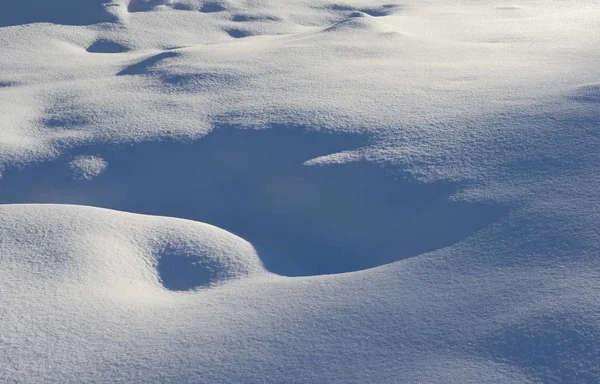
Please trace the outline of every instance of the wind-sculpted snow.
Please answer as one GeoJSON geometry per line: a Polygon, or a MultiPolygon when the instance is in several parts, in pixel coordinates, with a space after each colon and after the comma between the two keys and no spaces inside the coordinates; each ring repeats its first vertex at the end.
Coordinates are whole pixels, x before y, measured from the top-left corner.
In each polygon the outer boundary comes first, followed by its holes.
{"type": "Polygon", "coordinates": [[[260,0],[26,0],[0,3],[0,383],[586,383],[598,384],[600,234],[599,33],[600,12],[596,1],[518,1],[260,0]]]}
{"type": "Polygon", "coordinates": [[[53,290],[60,290],[67,286],[74,286],[84,290],[99,287],[121,290],[123,294],[148,293],[159,295],[161,287],[174,291],[186,291],[209,286],[262,272],[263,268],[252,246],[241,238],[209,225],[170,218],[150,217],[87,207],[48,205],[2,205],[0,228],[2,235],[1,261],[3,266],[3,281],[12,289],[42,280],[53,290]],[[60,222],[52,222],[57,215],[61,217],[60,222]],[[183,279],[173,280],[182,273],[183,279]],[[84,249],[90,249],[84,254],[80,253],[84,249]]]}
{"type": "Polygon", "coordinates": [[[265,266],[273,272],[290,276],[348,272],[374,267],[445,247],[462,240],[507,213],[506,206],[450,201],[448,197],[460,187],[452,183],[421,183],[405,175],[397,175],[379,165],[363,161],[324,165],[306,165],[315,157],[358,146],[365,139],[359,136],[300,131],[283,127],[260,130],[244,130],[222,127],[193,143],[162,142],[116,147],[79,147],[76,153],[93,153],[100,156],[75,156],[68,154],[52,162],[5,174],[0,193],[0,203],[63,203],[93,205],[126,211],[184,218],[210,223],[242,236],[256,247],[265,266]],[[75,179],[66,170],[75,166],[77,171],[75,179]]]}

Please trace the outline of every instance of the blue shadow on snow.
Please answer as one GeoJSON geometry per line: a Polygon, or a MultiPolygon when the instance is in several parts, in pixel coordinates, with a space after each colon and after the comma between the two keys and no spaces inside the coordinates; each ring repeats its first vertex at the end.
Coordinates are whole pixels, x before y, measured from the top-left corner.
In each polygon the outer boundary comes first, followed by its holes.
{"type": "Polygon", "coordinates": [[[507,207],[449,201],[448,196],[459,186],[445,183],[424,184],[407,178],[396,178],[389,169],[367,162],[313,166],[305,166],[304,162],[319,156],[365,145],[365,138],[357,135],[326,133],[281,127],[262,130],[218,128],[204,138],[188,143],[169,141],[146,142],[132,145],[79,147],[51,162],[31,165],[21,170],[8,171],[0,181],[0,203],[62,203],[83,204],[139,213],[185,218],[210,223],[243,237],[255,246],[266,268],[275,273],[290,276],[314,275],[348,272],[374,267],[445,247],[462,240],[507,213],[507,207]],[[76,155],[101,156],[108,164],[105,172],[91,180],[75,180],[68,164],[76,155]]]}

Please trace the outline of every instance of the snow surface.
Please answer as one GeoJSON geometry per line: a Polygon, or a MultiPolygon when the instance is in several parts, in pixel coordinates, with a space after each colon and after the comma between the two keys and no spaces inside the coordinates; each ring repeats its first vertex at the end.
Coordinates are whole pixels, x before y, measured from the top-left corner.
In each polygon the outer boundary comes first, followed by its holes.
{"type": "Polygon", "coordinates": [[[177,0],[24,0],[0,3],[0,383],[600,383],[600,210],[600,9],[596,1],[481,1],[177,0]]]}

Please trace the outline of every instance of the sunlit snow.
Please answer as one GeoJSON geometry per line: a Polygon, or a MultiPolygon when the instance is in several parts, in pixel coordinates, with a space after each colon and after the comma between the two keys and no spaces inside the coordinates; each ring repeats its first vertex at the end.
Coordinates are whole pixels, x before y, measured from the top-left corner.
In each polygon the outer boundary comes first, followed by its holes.
{"type": "Polygon", "coordinates": [[[21,0],[0,2],[0,383],[600,383],[600,210],[600,6],[597,1],[411,0],[400,2],[372,0],[21,0]]]}

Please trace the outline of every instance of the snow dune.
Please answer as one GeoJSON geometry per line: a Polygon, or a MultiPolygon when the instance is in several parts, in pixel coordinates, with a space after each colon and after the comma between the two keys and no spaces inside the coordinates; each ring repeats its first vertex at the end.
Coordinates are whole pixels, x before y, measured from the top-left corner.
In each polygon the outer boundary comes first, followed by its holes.
{"type": "Polygon", "coordinates": [[[23,290],[33,281],[40,280],[53,289],[62,290],[64,285],[79,289],[97,289],[103,286],[119,296],[137,292],[145,293],[159,291],[164,288],[175,291],[182,291],[214,285],[228,280],[261,273],[263,269],[252,246],[238,237],[210,225],[175,219],[147,217],[131,214],[79,206],[39,205],[2,205],[2,238],[4,275],[2,280],[10,287],[24,285],[23,290]],[[61,222],[55,222],[54,217],[61,217],[61,222]]]}
{"type": "Polygon", "coordinates": [[[596,33],[600,12],[595,1],[472,1],[186,0],[24,0],[0,5],[0,382],[15,383],[355,383],[600,383],[598,281],[600,157],[599,143],[600,35],[596,33]]]}

